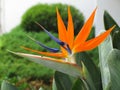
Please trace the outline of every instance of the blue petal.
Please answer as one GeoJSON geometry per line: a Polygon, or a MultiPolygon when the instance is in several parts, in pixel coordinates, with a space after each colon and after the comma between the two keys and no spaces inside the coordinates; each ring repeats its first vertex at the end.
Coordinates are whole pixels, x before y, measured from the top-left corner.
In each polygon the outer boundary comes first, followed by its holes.
{"type": "Polygon", "coordinates": [[[50,37],[50,38],[60,45],[63,46],[65,45],[65,42],[62,41],[55,37],[49,32],[40,24],[36,22],[35,23],[41,27],[50,37]]]}
{"type": "Polygon", "coordinates": [[[68,54],[72,54],[72,52],[68,44],[65,46],[67,46],[66,50],[70,53],[68,54]]]}
{"type": "Polygon", "coordinates": [[[55,48],[51,48],[45,45],[38,41],[27,35],[27,36],[38,44],[42,47],[46,49],[51,52],[55,52],[53,53],[59,52],[59,49],[55,48]]]}
{"type": "Polygon", "coordinates": [[[71,54],[72,53],[70,49],[68,44],[62,41],[55,37],[49,32],[40,24],[36,22],[35,23],[41,27],[50,37],[50,38],[60,45],[71,54]]]}

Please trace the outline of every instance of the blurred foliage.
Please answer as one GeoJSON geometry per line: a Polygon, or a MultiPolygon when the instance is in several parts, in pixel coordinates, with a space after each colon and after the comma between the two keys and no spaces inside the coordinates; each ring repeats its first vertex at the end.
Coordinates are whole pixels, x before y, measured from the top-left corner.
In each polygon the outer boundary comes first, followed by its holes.
{"type": "MultiPolygon", "coordinates": [[[[58,4],[38,4],[34,6],[33,6],[25,12],[25,13],[22,17],[22,19],[21,24],[23,28],[25,28],[26,31],[34,31],[38,32],[43,30],[39,27],[39,26],[35,24],[35,21],[39,23],[43,26],[48,30],[52,31],[53,32],[57,32],[57,23],[56,8],[58,8],[62,18],[63,18],[63,20],[66,26],[67,26],[68,19],[67,10],[68,5],[58,4]]],[[[82,13],[72,6],[70,6],[72,15],[73,17],[74,26],[75,30],[75,34],[77,34],[83,25],[84,23],[84,18],[82,13]]]]}
{"type": "Polygon", "coordinates": [[[113,47],[120,50],[120,28],[116,21],[114,19],[109,13],[110,12],[105,11],[104,14],[104,25],[106,30],[107,30],[111,27],[115,25],[115,27],[111,34],[112,35],[113,47]]]}
{"type": "MultiPolygon", "coordinates": [[[[44,50],[41,47],[28,38],[26,35],[29,35],[38,40],[39,40],[47,45],[52,47],[53,45],[53,44],[54,42],[49,40],[49,38],[46,34],[42,32],[40,33],[32,32],[26,33],[22,27],[18,26],[17,27],[13,29],[10,33],[3,34],[0,38],[1,45],[0,46],[0,78],[0,84],[4,78],[4,80],[7,80],[13,83],[17,83],[22,81],[25,77],[25,79],[22,83],[22,87],[26,86],[27,85],[28,87],[28,84],[24,84],[30,81],[28,80],[34,80],[39,79],[37,80],[42,80],[46,83],[50,83],[49,82],[53,75],[54,71],[43,66],[39,65],[35,63],[29,62],[24,58],[14,55],[8,52],[7,49],[14,51],[24,52],[31,53],[21,48],[20,47],[20,46],[24,46],[39,50],[44,50]],[[43,38],[40,38],[41,37],[43,38]]],[[[57,45],[58,44],[54,44],[56,47],[57,45]]],[[[20,90],[22,90],[21,88],[20,90]]]]}

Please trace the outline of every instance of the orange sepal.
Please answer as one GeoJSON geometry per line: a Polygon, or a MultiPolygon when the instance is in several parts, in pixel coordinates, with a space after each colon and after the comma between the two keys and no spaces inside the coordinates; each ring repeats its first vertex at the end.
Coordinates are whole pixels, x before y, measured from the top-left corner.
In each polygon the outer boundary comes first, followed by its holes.
{"type": "Polygon", "coordinates": [[[77,44],[78,46],[79,42],[81,45],[85,42],[89,35],[93,24],[95,13],[97,8],[96,8],[86,22],[76,37],[74,42],[75,48],[77,44]]]}
{"type": "Polygon", "coordinates": [[[58,29],[59,39],[64,42],[67,42],[67,33],[66,28],[60,15],[58,9],[57,10],[57,19],[58,29]]]}
{"type": "Polygon", "coordinates": [[[48,52],[44,52],[36,50],[33,50],[33,49],[21,46],[23,49],[28,50],[32,52],[34,52],[42,55],[55,57],[60,58],[65,58],[66,56],[62,53],[56,53],[48,52]]]}
{"type": "MultiPolygon", "coordinates": [[[[67,43],[68,42],[67,37],[67,33],[66,28],[60,15],[58,9],[57,10],[57,19],[58,29],[59,39],[62,41],[67,43]]],[[[67,54],[65,49],[61,47],[61,51],[66,54],[67,54]]]]}
{"type": "MultiPolygon", "coordinates": [[[[114,28],[116,26],[111,27],[109,30],[108,30],[100,35],[92,39],[85,42],[82,48],[84,49],[82,49],[83,51],[90,50],[96,47],[107,38],[107,37],[114,28]]],[[[79,49],[80,47],[75,48],[77,49],[76,52],[79,52],[79,49]]]]}
{"type": "Polygon", "coordinates": [[[68,44],[71,50],[73,47],[74,35],[74,27],[72,17],[70,10],[70,7],[68,7],[68,23],[67,32],[68,40],[68,44]]]}

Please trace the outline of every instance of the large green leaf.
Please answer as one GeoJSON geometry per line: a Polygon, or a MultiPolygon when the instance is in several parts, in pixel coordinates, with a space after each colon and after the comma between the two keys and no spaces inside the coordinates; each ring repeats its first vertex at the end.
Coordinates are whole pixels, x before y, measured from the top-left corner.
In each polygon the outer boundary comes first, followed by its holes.
{"type": "Polygon", "coordinates": [[[84,64],[86,69],[86,73],[84,72],[85,73],[85,77],[88,83],[92,90],[101,90],[101,86],[102,88],[101,84],[101,80],[100,71],[99,71],[97,66],[95,65],[93,61],[86,52],[82,52],[77,54],[76,55],[77,64],[81,66],[81,60],[84,64]]]}
{"type": "MultiPolygon", "coordinates": [[[[108,56],[108,58],[104,61],[107,61],[108,67],[109,65],[109,69],[111,80],[109,81],[111,81],[109,86],[107,87],[110,88],[113,90],[119,90],[120,88],[119,81],[120,83],[120,68],[119,70],[120,66],[120,51],[119,52],[120,49],[120,28],[116,22],[115,21],[106,10],[104,13],[104,19],[105,29],[107,29],[114,25],[116,25],[115,29],[112,31],[112,36],[113,44],[113,48],[108,48],[107,52],[109,53],[108,56]],[[112,49],[115,48],[117,49],[112,49]],[[117,50],[118,48],[119,50],[117,50]]],[[[106,44],[104,44],[104,47],[107,48],[106,44]]],[[[108,42],[111,43],[111,40],[108,42]]],[[[111,44],[108,45],[111,46],[111,44]]]]}
{"type": "Polygon", "coordinates": [[[103,88],[105,90],[106,90],[111,82],[110,77],[110,73],[108,65],[108,58],[111,51],[113,50],[111,37],[109,36],[99,47],[99,60],[101,73],[103,88]]]}
{"type": "Polygon", "coordinates": [[[1,86],[1,90],[19,90],[17,88],[8,82],[7,81],[3,81],[1,86]]]}
{"type": "Polygon", "coordinates": [[[70,75],[74,77],[82,77],[81,74],[82,76],[81,72],[82,74],[81,70],[80,66],[79,66],[76,64],[71,63],[62,61],[57,62],[59,61],[55,61],[57,60],[53,58],[54,59],[51,59],[49,58],[36,55],[22,53],[14,52],[10,51],[10,52],[20,56],[28,58],[28,60],[35,62],[39,64],[41,64],[52,69],[54,69],[63,73],[70,75]]]}
{"type": "Polygon", "coordinates": [[[111,83],[111,90],[120,90],[120,50],[114,49],[113,49],[109,55],[108,60],[108,64],[110,69],[111,83]]]}
{"type": "Polygon", "coordinates": [[[55,72],[54,79],[53,83],[55,83],[57,87],[57,89],[54,90],[86,90],[87,89],[85,85],[85,83],[83,83],[83,81],[80,78],[74,78],[68,75],[57,71],[55,72]],[[55,81],[55,82],[54,82],[55,81]]]}
{"type": "Polygon", "coordinates": [[[104,13],[104,21],[105,29],[107,30],[114,25],[116,25],[116,26],[112,32],[111,34],[112,36],[113,43],[113,47],[119,49],[120,51],[120,28],[116,22],[115,21],[106,10],[104,13]]]}
{"type": "MultiPolygon", "coordinates": [[[[72,79],[71,78],[69,75],[56,71],[54,77],[57,88],[57,90],[71,90],[72,86],[74,80],[72,79]]],[[[79,87],[79,86],[78,85],[78,87],[79,87]]]]}
{"type": "Polygon", "coordinates": [[[119,90],[120,88],[120,83],[119,85],[120,79],[120,50],[116,49],[113,48],[112,44],[112,40],[110,36],[99,46],[99,54],[100,60],[100,64],[102,79],[103,86],[103,90],[119,90]]]}

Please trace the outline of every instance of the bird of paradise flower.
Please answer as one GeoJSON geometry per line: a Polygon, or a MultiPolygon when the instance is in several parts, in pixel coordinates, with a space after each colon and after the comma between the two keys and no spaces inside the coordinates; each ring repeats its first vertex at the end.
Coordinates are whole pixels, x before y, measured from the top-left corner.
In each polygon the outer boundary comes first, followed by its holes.
{"type": "Polygon", "coordinates": [[[29,50],[33,52],[36,52],[43,55],[48,56],[52,56],[67,59],[66,60],[63,61],[74,62],[72,57],[72,59],[71,60],[69,57],[73,56],[76,53],[84,51],[90,50],[98,46],[109,34],[113,29],[113,27],[108,30],[102,34],[98,36],[97,37],[90,40],[86,41],[90,33],[92,26],[96,10],[96,9],[94,10],[92,14],[82,28],[74,40],[74,28],[71,14],[70,9],[69,7],[68,10],[68,26],[66,31],[66,28],[63,22],[58,10],[57,11],[58,28],[59,35],[59,39],[58,39],[55,37],[42,26],[38,23],[36,22],[51,38],[61,46],[61,51],[61,52],[59,52],[60,50],[59,50],[55,48],[50,48],[42,44],[41,42],[37,41],[34,39],[30,37],[33,40],[38,44],[49,51],[51,52],[43,52],[35,50],[33,50],[29,48],[23,47],[24,49],[29,50]],[[66,58],[69,58],[69,59],[68,59],[66,58]]]}
{"type": "Polygon", "coordinates": [[[108,30],[96,37],[92,39],[88,40],[87,39],[90,33],[93,23],[96,11],[96,9],[94,10],[86,22],[83,26],[82,28],[76,37],[75,39],[74,34],[74,29],[72,17],[70,10],[70,7],[68,7],[68,23],[67,30],[62,19],[57,8],[57,17],[58,31],[59,39],[55,37],[43,27],[43,26],[36,22],[50,37],[53,40],[60,45],[61,50],[60,50],[56,48],[52,48],[48,47],[40,42],[34,39],[29,36],[27,37],[29,37],[42,47],[48,50],[50,52],[44,52],[36,50],[30,49],[32,48],[22,47],[26,50],[27,50],[38,53],[39,54],[44,56],[42,56],[29,54],[13,52],[11,53],[14,53],[18,55],[26,57],[30,59],[32,58],[33,60],[31,61],[34,61],[38,63],[42,63],[44,65],[55,69],[62,72],[75,76],[80,76],[81,67],[77,66],[74,56],[75,53],[77,53],[90,50],[97,47],[102,42],[103,42],[110,33],[113,30],[114,26],[112,27],[108,30]],[[63,67],[67,68],[69,69],[66,69],[60,67],[63,67]],[[71,69],[71,71],[68,70],[71,69]],[[52,58],[55,57],[57,58],[52,58]],[[74,72],[71,72],[72,71],[74,72]]]}

